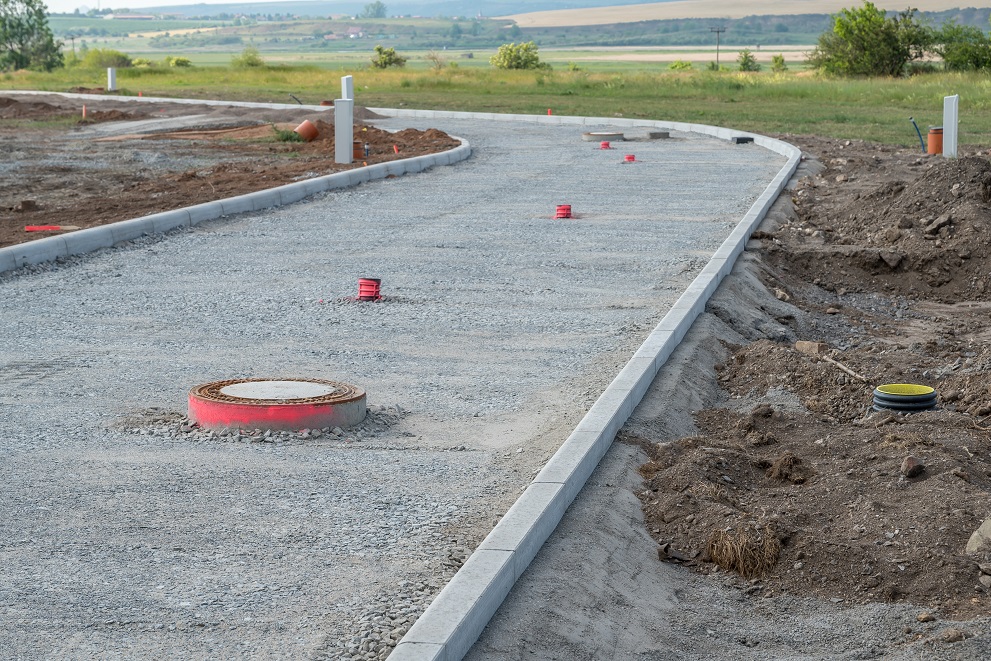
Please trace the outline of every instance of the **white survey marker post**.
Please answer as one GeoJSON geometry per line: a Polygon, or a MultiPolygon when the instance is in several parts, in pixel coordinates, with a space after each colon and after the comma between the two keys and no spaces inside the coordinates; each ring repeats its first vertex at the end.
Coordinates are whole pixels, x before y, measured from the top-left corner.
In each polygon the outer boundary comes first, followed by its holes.
{"type": "Polygon", "coordinates": [[[351,164],[353,155],[353,111],[354,101],[350,99],[338,99],[334,101],[335,117],[335,163],[351,164]]]}
{"type": "Polygon", "coordinates": [[[107,69],[107,91],[116,91],[117,88],[116,83],[116,68],[111,67],[107,69]]]}
{"type": "Polygon", "coordinates": [[[943,123],[943,158],[957,158],[958,134],[959,108],[959,95],[944,96],[943,123]]]}
{"type": "Polygon", "coordinates": [[[341,85],[342,91],[341,95],[343,99],[354,100],[353,75],[348,75],[341,78],[341,85]]]}

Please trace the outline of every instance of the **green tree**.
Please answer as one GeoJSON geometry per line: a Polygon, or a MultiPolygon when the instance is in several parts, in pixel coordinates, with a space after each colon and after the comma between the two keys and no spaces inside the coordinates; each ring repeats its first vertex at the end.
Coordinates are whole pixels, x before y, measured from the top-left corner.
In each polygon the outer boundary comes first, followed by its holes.
{"type": "Polygon", "coordinates": [[[379,0],[375,2],[365,5],[362,11],[358,16],[358,18],[367,19],[387,18],[387,6],[379,0]]]}
{"type": "Polygon", "coordinates": [[[48,71],[63,66],[64,60],[61,51],[62,42],[55,41],[47,21],[47,6],[40,0],[0,0],[0,71],[23,69],[37,69],[48,71]]]}
{"type": "Polygon", "coordinates": [[[775,73],[782,73],[788,70],[788,67],[785,60],[783,54],[776,54],[772,55],[771,70],[775,73]]]}
{"type": "Polygon", "coordinates": [[[392,67],[404,67],[407,59],[397,54],[394,48],[385,48],[380,45],[376,45],[374,49],[376,54],[371,60],[372,67],[379,69],[386,69],[392,67]]]}
{"type": "Polygon", "coordinates": [[[917,22],[914,17],[916,9],[908,9],[893,17],[887,17],[884,10],[865,0],[863,7],[843,10],[833,16],[833,29],[820,35],[816,48],[808,57],[808,64],[827,74],[849,76],[902,76],[909,63],[922,58],[933,42],[934,36],[933,30],[917,22]]]}
{"type": "Polygon", "coordinates": [[[947,22],[935,35],[935,43],[932,49],[944,62],[945,68],[952,71],[982,70],[991,68],[991,41],[983,31],[973,26],[962,26],[952,22],[947,22]]]}
{"type": "Polygon", "coordinates": [[[746,72],[756,72],[761,70],[761,66],[757,61],[753,53],[748,49],[744,49],[739,54],[737,60],[739,71],[746,72]]]}
{"type": "Polygon", "coordinates": [[[504,44],[500,46],[496,54],[490,58],[490,63],[497,68],[522,70],[531,69],[550,69],[549,65],[539,62],[538,47],[534,41],[529,42],[504,44]]]}

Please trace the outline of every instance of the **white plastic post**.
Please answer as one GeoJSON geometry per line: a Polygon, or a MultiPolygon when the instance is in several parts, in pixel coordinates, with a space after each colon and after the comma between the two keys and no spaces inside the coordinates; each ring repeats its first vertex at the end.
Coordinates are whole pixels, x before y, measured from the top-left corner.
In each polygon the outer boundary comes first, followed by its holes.
{"type": "Polygon", "coordinates": [[[116,83],[116,68],[111,67],[107,69],[107,91],[116,91],[117,88],[116,83]]]}
{"type": "Polygon", "coordinates": [[[353,99],[338,99],[334,101],[335,123],[335,163],[348,164],[352,163],[353,151],[353,109],[354,103],[353,99]]]}
{"type": "Polygon", "coordinates": [[[957,158],[958,134],[959,108],[959,95],[944,96],[943,123],[943,158],[957,158]]]}
{"type": "Polygon", "coordinates": [[[342,98],[352,100],[354,99],[353,76],[351,75],[341,77],[342,94],[342,98]]]}

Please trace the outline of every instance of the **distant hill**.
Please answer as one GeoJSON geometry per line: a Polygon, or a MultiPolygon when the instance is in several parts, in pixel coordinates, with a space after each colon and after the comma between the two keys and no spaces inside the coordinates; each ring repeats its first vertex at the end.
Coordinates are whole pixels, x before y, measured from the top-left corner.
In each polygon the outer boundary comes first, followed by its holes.
{"type": "MultiPolygon", "coordinates": [[[[529,9],[524,13],[504,15],[505,19],[514,21],[522,28],[546,28],[570,26],[585,26],[681,19],[739,19],[752,16],[822,14],[835,13],[842,9],[861,5],[860,0],[739,0],[733,3],[722,0],[677,0],[667,2],[615,4],[609,7],[550,10],[529,9]]],[[[902,10],[909,5],[923,12],[941,12],[961,8],[991,8],[991,0],[913,0],[909,3],[902,0],[875,0],[874,4],[882,8],[894,11],[902,10]]]]}
{"type": "MultiPolygon", "coordinates": [[[[629,4],[629,0],[492,0],[484,1],[452,0],[384,0],[389,16],[408,15],[428,17],[476,16],[480,13],[485,17],[499,16],[525,12],[604,7],[629,4]]],[[[177,14],[187,17],[209,17],[224,14],[275,15],[309,17],[325,17],[330,15],[357,14],[372,0],[286,0],[288,1],[210,4],[164,5],[142,9],[141,12],[177,14]]]]}

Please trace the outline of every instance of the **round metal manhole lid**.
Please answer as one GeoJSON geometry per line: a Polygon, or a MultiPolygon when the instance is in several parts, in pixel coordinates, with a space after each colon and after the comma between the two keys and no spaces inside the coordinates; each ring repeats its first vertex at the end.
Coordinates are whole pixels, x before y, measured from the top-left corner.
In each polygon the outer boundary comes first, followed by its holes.
{"type": "Polygon", "coordinates": [[[189,418],[204,427],[211,428],[232,427],[274,429],[296,429],[352,426],[362,421],[366,413],[366,394],[361,388],[348,384],[329,380],[304,379],[237,379],[213,382],[193,387],[189,394],[189,418]]]}

